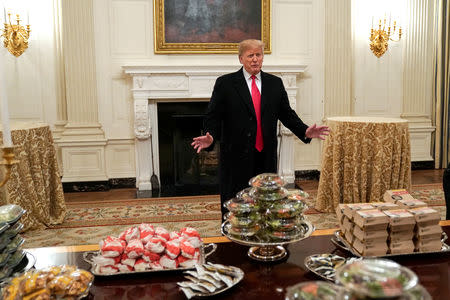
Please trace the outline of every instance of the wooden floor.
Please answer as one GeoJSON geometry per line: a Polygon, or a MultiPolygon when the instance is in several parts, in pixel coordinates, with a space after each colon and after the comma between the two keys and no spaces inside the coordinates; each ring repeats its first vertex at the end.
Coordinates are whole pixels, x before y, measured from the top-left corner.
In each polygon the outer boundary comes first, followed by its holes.
{"type": "MultiPolygon", "coordinates": [[[[127,188],[125,189],[111,189],[110,191],[88,192],[77,192],[65,193],[66,202],[73,202],[95,200],[111,200],[134,199],[136,198],[136,188],[127,188]]],[[[438,169],[436,170],[413,170],[411,179],[413,184],[423,184],[442,183],[443,169],[438,169]]],[[[317,189],[318,185],[318,180],[306,180],[300,182],[301,188],[305,190],[312,190],[317,189]]]]}

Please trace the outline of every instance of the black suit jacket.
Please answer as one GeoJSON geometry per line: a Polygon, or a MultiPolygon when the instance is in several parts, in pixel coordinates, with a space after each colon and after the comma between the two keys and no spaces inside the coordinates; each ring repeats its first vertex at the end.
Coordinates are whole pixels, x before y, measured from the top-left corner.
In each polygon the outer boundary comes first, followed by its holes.
{"type": "MultiPolygon", "coordinates": [[[[216,81],[204,121],[205,132],[209,132],[213,137],[215,142],[220,141],[220,164],[219,169],[221,198],[222,202],[234,197],[237,192],[248,186],[249,179],[258,174],[253,174],[254,166],[254,154],[257,124],[252,98],[241,67],[239,71],[221,76],[216,81]]],[[[278,119],[306,144],[312,140],[305,137],[307,127],[290,106],[287,94],[281,79],[278,77],[261,71],[261,123],[264,146],[264,172],[277,172],[277,125],[278,119]]]]}

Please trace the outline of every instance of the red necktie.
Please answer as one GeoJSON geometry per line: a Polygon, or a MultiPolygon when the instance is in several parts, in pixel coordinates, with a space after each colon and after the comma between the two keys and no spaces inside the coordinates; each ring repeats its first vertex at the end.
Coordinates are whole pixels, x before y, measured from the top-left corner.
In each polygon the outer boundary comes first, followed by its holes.
{"type": "Polygon", "coordinates": [[[257,120],[257,127],[256,140],[255,147],[260,153],[264,147],[263,140],[261,126],[261,95],[257,87],[255,80],[256,77],[253,75],[251,76],[252,82],[252,86],[251,93],[257,120]]]}

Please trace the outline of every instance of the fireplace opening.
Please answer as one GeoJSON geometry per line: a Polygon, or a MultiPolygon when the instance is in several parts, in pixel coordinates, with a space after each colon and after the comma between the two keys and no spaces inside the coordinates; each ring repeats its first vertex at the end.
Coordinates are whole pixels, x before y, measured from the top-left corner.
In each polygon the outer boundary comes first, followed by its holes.
{"type": "Polygon", "coordinates": [[[181,196],[194,195],[219,194],[218,169],[218,145],[210,152],[202,151],[198,155],[191,145],[192,138],[204,134],[202,130],[204,113],[209,102],[175,102],[170,103],[157,103],[158,122],[160,178],[161,186],[161,196],[181,196]]]}

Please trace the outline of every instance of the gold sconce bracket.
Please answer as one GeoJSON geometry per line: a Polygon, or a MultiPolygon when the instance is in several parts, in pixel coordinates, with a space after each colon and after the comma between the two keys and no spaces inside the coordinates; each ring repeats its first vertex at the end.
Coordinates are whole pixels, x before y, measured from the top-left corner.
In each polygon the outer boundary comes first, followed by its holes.
{"type": "Polygon", "coordinates": [[[392,28],[390,24],[391,22],[389,19],[389,24],[386,31],[386,17],[383,22],[383,25],[381,18],[379,21],[378,29],[371,28],[370,35],[370,48],[374,55],[378,57],[378,58],[382,56],[388,49],[388,42],[391,41],[396,41],[394,42],[400,41],[402,34],[402,29],[400,26],[397,31],[396,21],[394,21],[392,28]],[[398,40],[394,40],[392,37],[398,32],[398,40]]]}
{"type": "Polygon", "coordinates": [[[3,159],[4,160],[0,161],[0,165],[4,165],[5,167],[5,172],[3,180],[0,183],[0,187],[3,187],[9,179],[11,175],[11,169],[13,165],[18,163],[20,161],[13,158],[15,157],[14,153],[14,147],[5,147],[1,149],[3,150],[3,158],[3,159]]]}
{"type": "Polygon", "coordinates": [[[28,41],[30,34],[30,24],[25,26],[20,24],[20,18],[18,14],[16,16],[16,24],[11,24],[11,15],[12,14],[8,13],[9,24],[5,21],[4,25],[3,34],[1,35],[4,39],[4,45],[7,50],[12,54],[17,57],[23,54],[28,47],[28,41]]]}

